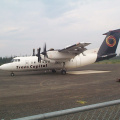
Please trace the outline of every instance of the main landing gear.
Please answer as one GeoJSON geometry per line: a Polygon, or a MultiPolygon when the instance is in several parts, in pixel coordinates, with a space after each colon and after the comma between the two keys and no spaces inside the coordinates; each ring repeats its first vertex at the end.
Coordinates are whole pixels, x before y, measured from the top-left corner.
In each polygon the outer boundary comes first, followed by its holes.
{"type": "MultiPolygon", "coordinates": [[[[66,70],[62,69],[61,72],[62,75],[65,75],[66,74],[66,70]]],[[[54,69],[52,69],[52,73],[56,73],[56,70],[54,69]]]]}
{"type": "Polygon", "coordinates": [[[66,70],[61,70],[61,74],[64,75],[66,74],[66,70]]]}
{"type": "Polygon", "coordinates": [[[14,73],[12,71],[11,76],[14,76],[14,73]]]}
{"type": "Polygon", "coordinates": [[[66,75],[65,63],[64,61],[63,63],[63,69],[61,70],[61,74],[64,75],[66,75]]]}
{"type": "Polygon", "coordinates": [[[52,73],[56,73],[56,70],[54,69],[52,69],[52,73]]]}

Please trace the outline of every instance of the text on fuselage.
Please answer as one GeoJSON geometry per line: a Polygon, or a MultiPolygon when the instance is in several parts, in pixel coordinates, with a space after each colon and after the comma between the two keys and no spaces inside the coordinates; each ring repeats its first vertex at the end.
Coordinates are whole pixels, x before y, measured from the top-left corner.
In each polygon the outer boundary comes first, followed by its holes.
{"type": "Polygon", "coordinates": [[[36,65],[24,66],[16,66],[17,69],[24,69],[29,68],[33,69],[34,67],[34,69],[47,67],[47,64],[43,65],[36,65]]]}

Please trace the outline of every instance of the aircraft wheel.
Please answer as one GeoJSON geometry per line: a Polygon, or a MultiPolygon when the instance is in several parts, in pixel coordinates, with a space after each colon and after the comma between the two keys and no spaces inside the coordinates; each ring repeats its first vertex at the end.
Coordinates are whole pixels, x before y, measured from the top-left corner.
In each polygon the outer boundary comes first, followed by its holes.
{"type": "Polygon", "coordinates": [[[65,70],[61,70],[61,74],[64,75],[66,74],[66,71],[65,70]]]}
{"type": "Polygon", "coordinates": [[[11,76],[14,76],[14,73],[11,73],[11,76]]]}
{"type": "Polygon", "coordinates": [[[52,73],[56,73],[56,70],[54,69],[53,68],[52,73]]]}

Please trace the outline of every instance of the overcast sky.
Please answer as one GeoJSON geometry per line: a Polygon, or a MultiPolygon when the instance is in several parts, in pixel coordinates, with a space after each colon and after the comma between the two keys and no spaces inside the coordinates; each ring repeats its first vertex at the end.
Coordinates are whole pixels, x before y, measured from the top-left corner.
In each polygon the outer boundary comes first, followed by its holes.
{"type": "MultiPolygon", "coordinates": [[[[0,0],[0,56],[2,57],[6,56],[23,55],[31,55],[33,48],[37,49],[39,47],[43,48],[45,41],[47,45],[47,49],[51,48],[60,49],[73,44],[80,42],[88,42],[93,43],[86,48],[90,49],[99,47],[104,39],[103,33],[110,31],[108,30],[120,29],[120,0],[0,0]]],[[[120,44],[117,49],[117,53],[120,53],[120,44]]]]}

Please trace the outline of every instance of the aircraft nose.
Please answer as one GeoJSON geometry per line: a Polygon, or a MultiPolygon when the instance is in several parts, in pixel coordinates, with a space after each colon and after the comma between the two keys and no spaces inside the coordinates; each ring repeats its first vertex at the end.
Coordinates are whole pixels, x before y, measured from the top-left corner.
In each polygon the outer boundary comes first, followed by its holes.
{"type": "Polygon", "coordinates": [[[5,69],[4,65],[1,65],[0,68],[1,70],[5,70],[5,69]]]}
{"type": "Polygon", "coordinates": [[[11,64],[7,63],[9,64],[4,64],[0,66],[0,69],[3,70],[7,70],[8,71],[12,69],[11,64]]]}

